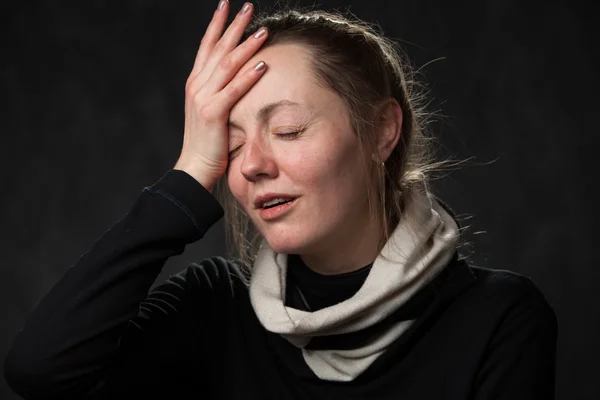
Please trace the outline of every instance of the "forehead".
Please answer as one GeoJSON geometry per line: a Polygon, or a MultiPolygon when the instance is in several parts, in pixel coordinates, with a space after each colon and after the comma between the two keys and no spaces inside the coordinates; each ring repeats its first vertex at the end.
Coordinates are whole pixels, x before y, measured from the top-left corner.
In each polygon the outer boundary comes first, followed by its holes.
{"type": "Polygon", "coordinates": [[[300,103],[300,107],[279,107],[278,112],[297,111],[318,108],[327,100],[325,90],[316,84],[311,72],[309,55],[306,49],[300,45],[290,44],[283,44],[269,47],[260,50],[241,68],[236,77],[255,65],[262,60],[267,64],[267,69],[255,84],[235,103],[230,112],[232,121],[253,117],[260,108],[267,104],[277,102],[283,99],[300,103]]]}

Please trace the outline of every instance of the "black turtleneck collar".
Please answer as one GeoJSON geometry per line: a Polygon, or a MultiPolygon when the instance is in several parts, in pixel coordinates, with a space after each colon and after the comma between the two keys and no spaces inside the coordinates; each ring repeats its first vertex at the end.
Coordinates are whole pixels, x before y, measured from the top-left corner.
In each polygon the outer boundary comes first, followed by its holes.
{"type": "Polygon", "coordinates": [[[326,275],[315,272],[305,265],[298,255],[289,255],[286,282],[286,295],[285,304],[290,307],[306,311],[316,311],[339,303],[353,296],[361,287],[365,281],[373,264],[371,263],[357,270],[345,273],[332,275],[326,275]]]}

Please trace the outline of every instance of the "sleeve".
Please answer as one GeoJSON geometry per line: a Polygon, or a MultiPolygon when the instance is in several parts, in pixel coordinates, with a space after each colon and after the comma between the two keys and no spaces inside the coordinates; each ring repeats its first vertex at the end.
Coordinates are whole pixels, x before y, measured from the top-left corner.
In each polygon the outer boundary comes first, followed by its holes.
{"type": "Polygon", "coordinates": [[[42,299],[15,338],[4,363],[6,381],[15,392],[26,399],[79,398],[96,387],[119,348],[122,336],[138,313],[142,313],[144,303],[147,311],[153,301],[142,302],[149,296],[148,292],[169,257],[183,253],[186,245],[201,238],[212,225],[223,216],[223,210],[214,197],[191,176],[181,170],[170,170],[152,186],[145,187],[128,212],[113,226],[97,239],[90,250],[77,261],[42,299]]]}
{"type": "Polygon", "coordinates": [[[553,310],[537,287],[530,282],[528,293],[522,297],[506,312],[490,342],[475,384],[474,400],[549,400],[554,398],[556,353],[558,326],[557,319],[553,310]]]}

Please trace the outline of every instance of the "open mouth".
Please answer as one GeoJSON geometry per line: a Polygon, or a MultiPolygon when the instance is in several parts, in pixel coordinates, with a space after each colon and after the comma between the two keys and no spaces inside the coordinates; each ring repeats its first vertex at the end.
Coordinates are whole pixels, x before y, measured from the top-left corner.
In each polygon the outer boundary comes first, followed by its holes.
{"type": "Polygon", "coordinates": [[[267,221],[272,221],[280,218],[288,214],[294,207],[296,203],[297,198],[280,198],[276,199],[273,199],[265,203],[263,207],[259,209],[259,213],[262,220],[267,221]]]}
{"type": "Polygon", "coordinates": [[[295,199],[275,199],[277,200],[267,202],[263,207],[263,209],[268,209],[276,207],[280,205],[288,203],[294,200],[295,199]]]}

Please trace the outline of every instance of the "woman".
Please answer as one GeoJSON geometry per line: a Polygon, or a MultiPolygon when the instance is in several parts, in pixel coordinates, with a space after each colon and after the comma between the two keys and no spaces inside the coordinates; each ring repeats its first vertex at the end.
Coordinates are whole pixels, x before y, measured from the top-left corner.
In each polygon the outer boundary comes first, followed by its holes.
{"type": "Polygon", "coordinates": [[[555,314],[531,280],[511,272],[483,269],[468,264],[456,252],[460,230],[450,211],[428,189],[427,172],[433,168],[423,130],[425,122],[411,78],[397,48],[363,23],[333,13],[284,11],[251,21],[252,5],[247,3],[223,35],[230,4],[221,1],[204,36],[186,87],[186,117],[182,151],[176,165],[155,184],[145,188],[128,213],[93,245],[44,298],[16,339],[6,361],[5,375],[12,388],[25,399],[113,398],[330,399],[552,399],[557,326],[555,314]],[[214,257],[192,265],[148,293],[168,257],[182,253],[186,244],[199,240],[224,212],[211,193],[223,177],[224,208],[238,257],[235,261],[214,257]]]}

